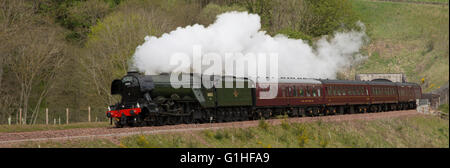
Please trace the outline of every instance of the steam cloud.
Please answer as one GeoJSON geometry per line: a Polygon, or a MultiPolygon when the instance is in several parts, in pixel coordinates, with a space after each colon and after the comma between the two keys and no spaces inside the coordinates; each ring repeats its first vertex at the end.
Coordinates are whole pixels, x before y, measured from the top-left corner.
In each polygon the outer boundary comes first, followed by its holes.
{"type": "MultiPolygon", "coordinates": [[[[145,37],[145,42],[140,46],[138,46],[133,57],[133,63],[132,67],[146,74],[159,74],[165,72],[170,73],[177,67],[169,64],[171,56],[176,53],[184,53],[192,57],[193,55],[193,46],[197,45],[201,46],[202,55],[206,53],[212,52],[220,54],[224,60],[225,53],[240,53],[244,54],[251,53],[278,53],[278,76],[293,77],[318,78],[328,78],[332,79],[336,77],[336,73],[341,69],[349,66],[365,57],[358,53],[367,38],[366,37],[363,23],[358,23],[361,27],[363,31],[336,32],[332,38],[323,37],[315,43],[315,47],[310,46],[308,43],[300,39],[290,39],[283,35],[277,35],[274,37],[267,35],[265,31],[261,31],[260,17],[255,14],[250,14],[246,12],[228,12],[217,16],[217,20],[212,24],[206,27],[198,24],[182,28],[180,27],[169,33],[165,33],[161,37],[149,36],[145,37]]],[[[181,71],[190,72],[192,67],[187,67],[181,71]]]]}

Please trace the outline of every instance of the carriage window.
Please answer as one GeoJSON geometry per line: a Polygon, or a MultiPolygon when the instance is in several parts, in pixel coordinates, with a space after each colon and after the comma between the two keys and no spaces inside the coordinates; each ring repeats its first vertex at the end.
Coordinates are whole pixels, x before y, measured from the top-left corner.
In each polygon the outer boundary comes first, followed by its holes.
{"type": "Polygon", "coordinates": [[[329,87],[324,88],[328,90],[327,91],[328,96],[330,96],[332,92],[331,90],[331,86],[329,87]]]}
{"type": "Polygon", "coordinates": [[[348,96],[349,95],[353,95],[352,91],[352,87],[346,87],[347,91],[348,96]]]}
{"type": "Polygon", "coordinates": [[[353,95],[353,89],[354,88],[350,87],[348,89],[348,95],[351,95],[349,96],[353,95]]]}
{"type": "Polygon", "coordinates": [[[286,96],[285,93],[286,95],[285,91],[286,91],[285,87],[282,87],[282,96],[285,97],[286,96]]]}
{"type": "Polygon", "coordinates": [[[297,93],[296,86],[293,86],[293,96],[297,97],[297,93]]]}
{"type": "Polygon", "coordinates": [[[315,96],[316,98],[317,94],[316,92],[317,92],[314,86],[312,89],[312,94],[314,98],[315,96]]]}
{"type": "Polygon", "coordinates": [[[306,91],[305,89],[306,93],[306,96],[309,97],[311,96],[310,92],[310,90],[311,92],[310,87],[306,87],[306,91]]]}
{"type": "Polygon", "coordinates": [[[319,98],[321,96],[320,89],[319,87],[317,90],[317,91],[319,98]]]}
{"type": "Polygon", "coordinates": [[[337,95],[336,89],[338,89],[336,87],[332,87],[332,95],[335,96],[337,95]]]}
{"type": "Polygon", "coordinates": [[[303,87],[299,87],[299,95],[300,97],[304,97],[304,92],[303,87]]]}
{"type": "Polygon", "coordinates": [[[347,87],[343,87],[343,90],[342,95],[345,96],[347,95],[347,91],[348,91],[347,87]]]}

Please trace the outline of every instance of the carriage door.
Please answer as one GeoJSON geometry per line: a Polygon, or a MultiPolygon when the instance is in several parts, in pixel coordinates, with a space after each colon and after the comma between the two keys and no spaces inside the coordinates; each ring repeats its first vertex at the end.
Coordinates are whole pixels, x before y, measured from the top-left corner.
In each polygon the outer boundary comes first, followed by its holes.
{"type": "Polygon", "coordinates": [[[292,101],[294,101],[292,96],[294,95],[292,95],[293,91],[293,86],[288,86],[286,97],[287,97],[287,104],[289,105],[293,105],[291,104],[295,102],[292,101]]]}

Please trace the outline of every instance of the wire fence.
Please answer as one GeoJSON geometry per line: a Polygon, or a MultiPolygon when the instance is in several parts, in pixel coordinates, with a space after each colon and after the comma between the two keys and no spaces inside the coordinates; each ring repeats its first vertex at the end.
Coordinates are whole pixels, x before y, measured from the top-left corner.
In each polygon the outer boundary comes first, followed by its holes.
{"type": "Polygon", "coordinates": [[[19,108],[20,109],[12,109],[10,114],[2,115],[0,119],[0,124],[6,124],[10,125],[17,124],[66,124],[84,122],[105,122],[110,120],[105,116],[106,108],[96,108],[88,106],[88,107],[76,109],[66,108],[57,108],[51,109],[47,108],[41,109],[33,116],[31,115],[32,111],[29,111],[25,119],[25,115],[23,109],[19,108]]]}

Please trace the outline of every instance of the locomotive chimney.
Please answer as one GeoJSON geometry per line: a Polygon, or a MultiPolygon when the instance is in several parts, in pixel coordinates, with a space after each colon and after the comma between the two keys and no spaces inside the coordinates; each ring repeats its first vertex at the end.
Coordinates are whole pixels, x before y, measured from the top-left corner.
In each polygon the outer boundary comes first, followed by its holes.
{"type": "Polygon", "coordinates": [[[134,71],[129,71],[128,70],[127,75],[135,74],[139,74],[139,72],[137,71],[132,70],[134,71]]]}

